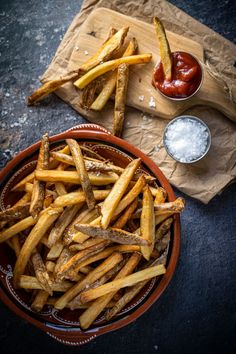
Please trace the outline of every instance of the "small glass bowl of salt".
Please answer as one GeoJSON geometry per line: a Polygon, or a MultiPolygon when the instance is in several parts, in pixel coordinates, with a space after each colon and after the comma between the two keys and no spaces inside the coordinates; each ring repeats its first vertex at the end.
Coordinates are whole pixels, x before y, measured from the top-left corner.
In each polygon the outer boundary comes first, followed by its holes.
{"type": "Polygon", "coordinates": [[[211,135],[210,131],[208,127],[203,121],[196,117],[188,115],[184,115],[175,118],[167,125],[164,132],[163,141],[166,150],[169,155],[175,160],[179,162],[187,164],[194,163],[202,159],[206,155],[210,148],[211,142],[211,135]]]}

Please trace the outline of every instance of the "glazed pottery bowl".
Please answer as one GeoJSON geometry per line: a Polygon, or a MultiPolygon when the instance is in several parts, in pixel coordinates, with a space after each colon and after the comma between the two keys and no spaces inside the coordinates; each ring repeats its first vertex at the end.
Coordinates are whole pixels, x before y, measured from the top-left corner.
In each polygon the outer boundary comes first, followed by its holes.
{"type": "MultiPolygon", "coordinates": [[[[6,244],[0,244],[0,298],[10,309],[25,320],[41,329],[50,336],[65,344],[72,345],[80,345],[88,342],[103,334],[118,329],[131,323],[144,313],[160,296],[166,288],[172,277],[178,260],[180,245],[180,223],[179,216],[175,215],[171,232],[172,232],[171,242],[169,251],[166,274],[156,279],[152,279],[132,301],[113,319],[107,322],[102,315],[97,319],[90,329],[84,331],[80,328],[79,321],[80,310],[73,311],[66,309],[59,311],[49,306],[45,307],[42,312],[38,313],[34,312],[30,307],[30,294],[22,289],[14,289],[12,283],[12,272],[15,261],[15,256],[11,250],[6,244]]],[[[157,166],[144,154],[139,150],[127,142],[112,135],[104,129],[98,126],[90,124],[85,124],[72,129],[50,138],[50,149],[56,149],[64,143],[64,139],[69,138],[77,139],[79,142],[84,144],[121,167],[124,167],[134,158],[140,157],[142,161],[141,169],[146,173],[155,176],[159,185],[166,189],[168,196],[168,200],[172,201],[176,199],[172,189],[167,180],[157,166]]],[[[39,141],[18,154],[0,173],[0,201],[2,210],[13,203],[20,197],[11,191],[12,187],[21,179],[34,170],[40,143],[39,141]]]]}

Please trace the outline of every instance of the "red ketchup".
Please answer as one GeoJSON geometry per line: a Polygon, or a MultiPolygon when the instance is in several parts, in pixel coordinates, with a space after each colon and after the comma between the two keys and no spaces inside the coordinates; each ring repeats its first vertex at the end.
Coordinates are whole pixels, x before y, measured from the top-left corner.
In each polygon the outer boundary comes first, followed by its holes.
{"type": "Polygon", "coordinates": [[[200,66],[197,60],[191,55],[187,53],[183,52],[173,52],[172,55],[172,80],[170,81],[165,78],[162,63],[163,62],[159,62],[155,68],[154,71],[152,83],[154,87],[158,89],[165,95],[169,97],[176,98],[185,98],[191,96],[198,88],[201,82],[202,78],[202,71],[200,66]]]}

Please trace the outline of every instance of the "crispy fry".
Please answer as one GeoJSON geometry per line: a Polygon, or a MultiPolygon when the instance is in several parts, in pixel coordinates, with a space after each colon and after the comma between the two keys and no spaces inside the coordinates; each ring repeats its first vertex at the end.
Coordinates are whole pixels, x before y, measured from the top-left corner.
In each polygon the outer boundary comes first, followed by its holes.
{"type": "Polygon", "coordinates": [[[156,226],[160,224],[165,220],[174,214],[174,212],[166,212],[166,213],[161,215],[155,216],[155,224],[156,226]]]}
{"type": "MultiPolygon", "coordinates": [[[[36,179],[34,179],[33,186],[30,208],[30,213],[34,219],[37,219],[39,212],[43,209],[43,205],[45,194],[45,183],[36,179]]],[[[47,133],[42,137],[42,138],[36,169],[36,171],[41,170],[47,170],[49,166],[49,137],[47,133]]]]}
{"type": "Polygon", "coordinates": [[[42,259],[40,254],[38,252],[34,252],[31,257],[31,259],[36,277],[42,287],[48,294],[52,295],[52,283],[47,272],[47,270],[42,259]]]}
{"type": "MultiPolygon", "coordinates": [[[[117,71],[111,72],[102,90],[96,99],[93,103],[90,108],[93,110],[98,111],[102,110],[102,109],[105,105],[109,99],[115,89],[117,78],[117,71]]],[[[137,48],[137,42],[135,38],[133,38],[129,43],[123,55],[123,57],[133,55],[137,48]]]]}
{"type": "Polygon", "coordinates": [[[148,185],[147,184],[144,188],[143,193],[143,204],[141,218],[140,223],[141,237],[145,239],[150,241],[150,245],[149,246],[141,247],[141,251],[145,259],[149,260],[152,252],[154,248],[155,238],[155,222],[154,207],[153,198],[150,190],[148,185]]]}
{"type": "Polygon", "coordinates": [[[154,277],[164,274],[166,271],[164,265],[157,265],[137,272],[129,275],[120,279],[118,279],[100,286],[100,287],[86,291],[83,292],[80,297],[81,302],[84,303],[94,300],[113,291],[116,291],[120,289],[125,287],[129,287],[141,281],[153,278],[154,277]]]}
{"type": "Polygon", "coordinates": [[[161,254],[168,246],[170,241],[170,235],[171,237],[170,231],[167,231],[162,238],[158,240],[158,241],[155,245],[156,250],[161,254]]]}
{"type": "Polygon", "coordinates": [[[92,188],[87,171],[85,165],[82,153],[79,145],[76,140],[72,139],[67,139],[66,141],[70,149],[73,159],[75,163],[76,169],[78,173],[81,183],[82,188],[85,194],[86,202],[88,206],[89,210],[94,208],[96,203],[92,188]]]}
{"type": "MultiPolygon", "coordinates": [[[[32,195],[33,189],[33,183],[26,182],[25,184],[25,188],[24,188],[26,193],[30,193],[28,194],[32,195]]],[[[54,200],[57,196],[57,193],[54,191],[47,189],[45,191],[45,196],[53,196],[54,200]]]]}
{"type": "MultiPolygon", "coordinates": [[[[76,231],[78,232],[73,235],[73,241],[80,243],[82,243],[87,240],[90,236],[83,233],[79,231],[80,232],[76,231]]],[[[92,221],[87,223],[90,225],[93,226],[99,226],[101,221],[101,216],[98,217],[92,221]]]]}
{"type": "MultiPolygon", "coordinates": [[[[56,182],[55,185],[55,189],[58,196],[60,196],[66,194],[67,192],[66,188],[63,182],[56,182]]],[[[63,163],[60,163],[57,168],[57,170],[62,171],[66,168],[67,165],[63,163]]],[[[69,155],[63,154],[64,156],[68,156],[69,155]]],[[[59,151],[58,153],[60,153],[59,151]]]]}
{"type": "Polygon", "coordinates": [[[26,239],[25,243],[22,247],[20,254],[16,262],[14,270],[14,276],[13,278],[15,287],[18,287],[18,284],[20,277],[24,272],[26,266],[30,257],[32,252],[49,228],[58,217],[63,210],[60,208],[53,208],[49,207],[47,211],[42,214],[39,218],[36,225],[35,225],[26,239]]]}
{"type": "Polygon", "coordinates": [[[156,242],[162,238],[169,230],[173,221],[173,218],[169,218],[165,220],[160,226],[157,230],[156,232],[155,239],[156,242]]]}
{"type": "Polygon", "coordinates": [[[63,265],[67,263],[70,258],[74,255],[74,253],[66,247],[62,250],[62,251],[55,265],[54,272],[54,279],[57,275],[58,271],[63,265]]]}
{"type": "Polygon", "coordinates": [[[97,267],[90,273],[80,282],[75,285],[68,291],[64,294],[62,296],[55,304],[55,308],[59,309],[63,309],[68,303],[84,289],[88,286],[93,283],[114,267],[120,262],[121,262],[123,258],[121,254],[119,253],[113,253],[113,254],[97,267]]]}
{"type": "Polygon", "coordinates": [[[137,208],[138,202],[137,197],[127,208],[124,212],[117,220],[113,225],[112,227],[115,228],[121,229],[126,225],[127,221],[128,221],[135,210],[137,208]]]}
{"type": "Polygon", "coordinates": [[[15,205],[12,207],[0,212],[0,221],[9,221],[20,220],[26,218],[28,215],[29,217],[29,209],[30,203],[27,203],[23,205],[15,205]]]}
{"type": "Polygon", "coordinates": [[[84,145],[80,145],[80,147],[84,154],[85,155],[84,158],[89,159],[89,158],[94,160],[95,159],[99,161],[105,161],[105,158],[104,158],[99,154],[91,148],[84,145]]]}
{"type": "Polygon", "coordinates": [[[87,274],[93,270],[93,268],[89,266],[85,266],[85,267],[80,268],[80,272],[87,275],[87,274]]]}
{"type": "Polygon", "coordinates": [[[102,217],[101,224],[103,228],[107,228],[115,211],[131,180],[135,172],[139,166],[141,162],[141,160],[139,159],[135,159],[129,163],[113,187],[110,193],[103,203],[101,210],[102,217]]]}
{"type": "Polygon", "coordinates": [[[50,261],[46,261],[45,265],[48,272],[53,273],[55,269],[55,262],[50,261]]]}
{"type": "Polygon", "coordinates": [[[171,81],[172,75],[172,61],[171,52],[168,40],[167,39],[165,30],[163,25],[161,21],[156,17],[154,17],[153,20],[154,25],[159,43],[161,62],[162,60],[163,69],[165,77],[167,80],[171,81]]]}
{"type": "Polygon", "coordinates": [[[96,244],[100,243],[102,239],[95,239],[91,238],[86,241],[82,243],[77,243],[70,246],[69,245],[69,249],[75,252],[76,251],[78,251],[86,249],[96,244]]]}
{"type": "Polygon", "coordinates": [[[112,228],[104,229],[98,226],[94,226],[83,224],[76,224],[75,227],[78,230],[92,237],[106,239],[104,240],[108,240],[122,244],[127,244],[140,245],[147,246],[151,243],[149,241],[144,239],[140,237],[135,234],[130,233],[123,230],[119,229],[112,228]]]}
{"type": "Polygon", "coordinates": [[[25,189],[25,185],[27,182],[32,183],[34,179],[34,177],[35,171],[33,171],[14,186],[11,190],[12,191],[20,191],[25,189]]]}
{"type": "Polygon", "coordinates": [[[60,241],[63,233],[66,228],[72,221],[81,207],[81,206],[82,205],[78,204],[77,205],[69,206],[65,208],[65,209],[56,222],[54,226],[50,232],[48,239],[48,247],[51,248],[56,242],[60,241]]]}
{"type": "Polygon", "coordinates": [[[133,187],[125,196],[119,203],[114,213],[113,219],[114,218],[122,212],[134,199],[138,197],[138,196],[142,190],[146,183],[146,180],[144,175],[141,175],[138,180],[133,187]]]}
{"type": "Polygon", "coordinates": [[[158,211],[162,211],[181,212],[184,208],[185,204],[185,200],[182,198],[180,197],[175,200],[175,201],[167,203],[155,204],[155,210],[158,211]]]}
{"type": "MultiPolygon", "coordinates": [[[[87,329],[104,309],[112,299],[116,293],[118,291],[114,291],[109,293],[99,298],[91,304],[91,306],[80,316],[79,321],[80,319],[80,324],[83,329],[87,329]]],[[[133,271],[139,262],[141,258],[141,255],[137,254],[134,253],[129,259],[125,265],[120,271],[117,275],[114,280],[117,280],[123,278],[133,272],[133,271]]],[[[73,310],[73,304],[76,305],[76,298],[75,298],[72,303],[71,309],[72,308],[73,310]]]]}
{"type": "MultiPolygon", "coordinates": [[[[29,289],[43,290],[42,286],[41,285],[38,281],[36,277],[24,275],[21,275],[19,279],[19,286],[20,288],[29,289]]],[[[52,286],[52,290],[58,292],[64,292],[66,291],[73,286],[73,283],[69,281],[64,280],[59,283],[53,283],[52,286]]]]}
{"type": "Polygon", "coordinates": [[[0,243],[4,242],[14,236],[32,226],[36,223],[36,220],[33,219],[32,216],[30,216],[14,224],[8,228],[4,229],[0,232],[0,243]]]}
{"type": "Polygon", "coordinates": [[[41,311],[46,303],[49,296],[48,292],[47,292],[44,290],[39,290],[32,304],[31,303],[31,307],[34,311],[39,312],[41,311]]]}
{"type": "MultiPolygon", "coordinates": [[[[86,199],[86,195],[84,191],[77,191],[75,192],[67,193],[66,195],[60,196],[56,199],[54,203],[57,206],[62,206],[60,207],[69,206],[75,205],[79,203],[83,203],[86,199]]],[[[95,199],[96,200],[98,201],[103,200],[108,196],[111,190],[109,189],[105,190],[95,190],[93,191],[95,199]]]]}
{"type": "MultiPolygon", "coordinates": [[[[53,245],[49,251],[47,255],[47,259],[49,260],[53,260],[57,259],[60,255],[64,247],[64,245],[62,241],[58,241],[54,244],[53,245]]],[[[48,244],[47,242],[47,246],[49,246],[48,244]]]]}
{"type": "MultiPolygon", "coordinates": [[[[81,182],[79,177],[77,171],[67,171],[45,170],[39,171],[41,170],[35,172],[35,177],[36,175],[37,180],[47,182],[61,182],[75,184],[80,184],[81,182]]],[[[118,178],[118,176],[114,173],[99,174],[98,176],[96,173],[89,173],[89,178],[92,185],[102,186],[103,185],[107,185],[115,182],[118,178]]]]}
{"type": "Polygon", "coordinates": [[[107,244],[107,241],[101,241],[100,243],[90,247],[90,248],[81,251],[76,254],[72,257],[64,264],[58,269],[57,275],[57,279],[62,279],[68,271],[69,271],[74,268],[78,263],[83,261],[91,256],[96,254],[105,248],[107,244]]]}
{"type": "Polygon", "coordinates": [[[165,189],[161,187],[160,186],[157,190],[157,192],[155,198],[154,204],[160,204],[165,202],[167,195],[167,193],[165,189]]]}
{"type": "Polygon", "coordinates": [[[136,55],[124,57],[117,59],[111,60],[99,65],[93,69],[88,72],[76,81],[75,80],[74,84],[77,88],[82,89],[88,85],[93,80],[111,70],[115,69],[120,65],[124,63],[127,63],[128,65],[137,64],[142,64],[150,62],[152,55],[150,54],[139,54],[141,55],[136,55]]]}

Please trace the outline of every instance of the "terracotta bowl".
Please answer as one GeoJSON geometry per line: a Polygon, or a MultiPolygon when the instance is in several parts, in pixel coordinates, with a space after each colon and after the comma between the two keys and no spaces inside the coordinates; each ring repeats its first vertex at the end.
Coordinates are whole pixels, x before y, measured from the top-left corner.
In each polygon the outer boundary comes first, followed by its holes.
{"type": "MultiPolygon", "coordinates": [[[[156,279],[152,279],[142,291],[115,318],[107,323],[101,315],[89,330],[84,331],[80,328],[78,319],[80,314],[79,310],[72,311],[68,309],[60,311],[54,309],[48,306],[41,313],[37,313],[31,310],[30,305],[30,294],[21,289],[15,291],[12,285],[12,271],[15,261],[15,256],[8,246],[4,244],[0,244],[0,298],[10,309],[25,320],[31,323],[44,331],[50,336],[63,343],[69,345],[81,345],[88,342],[105,333],[115,330],[127,325],[135,320],[145,312],[160,296],[166,288],[172,277],[178,260],[180,245],[180,221],[177,215],[174,218],[174,222],[172,230],[172,239],[170,247],[166,274],[156,279]]],[[[90,124],[82,125],[50,138],[51,148],[56,148],[62,144],[64,139],[69,138],[73,138],[91,147],[100,154],[122,167],[126,166],[131,159],[138,157],[142,158],[142,164],[141,168],[147,173],[155,176],[159,184],[167,190],[169,202],[175,200],[175,196],[171,187],[167,180],[157,166],[145,155],[139,150],[127,142],[112,135],[104,129],[98,126],[90,124]]],[[[2,210],[8,205],[11,205],[20,197],[10,190],[18,181],[28,174],[34,169],[40,142],[38,142],[18,154],[0,173],[0,201],[2,210]]]]}

